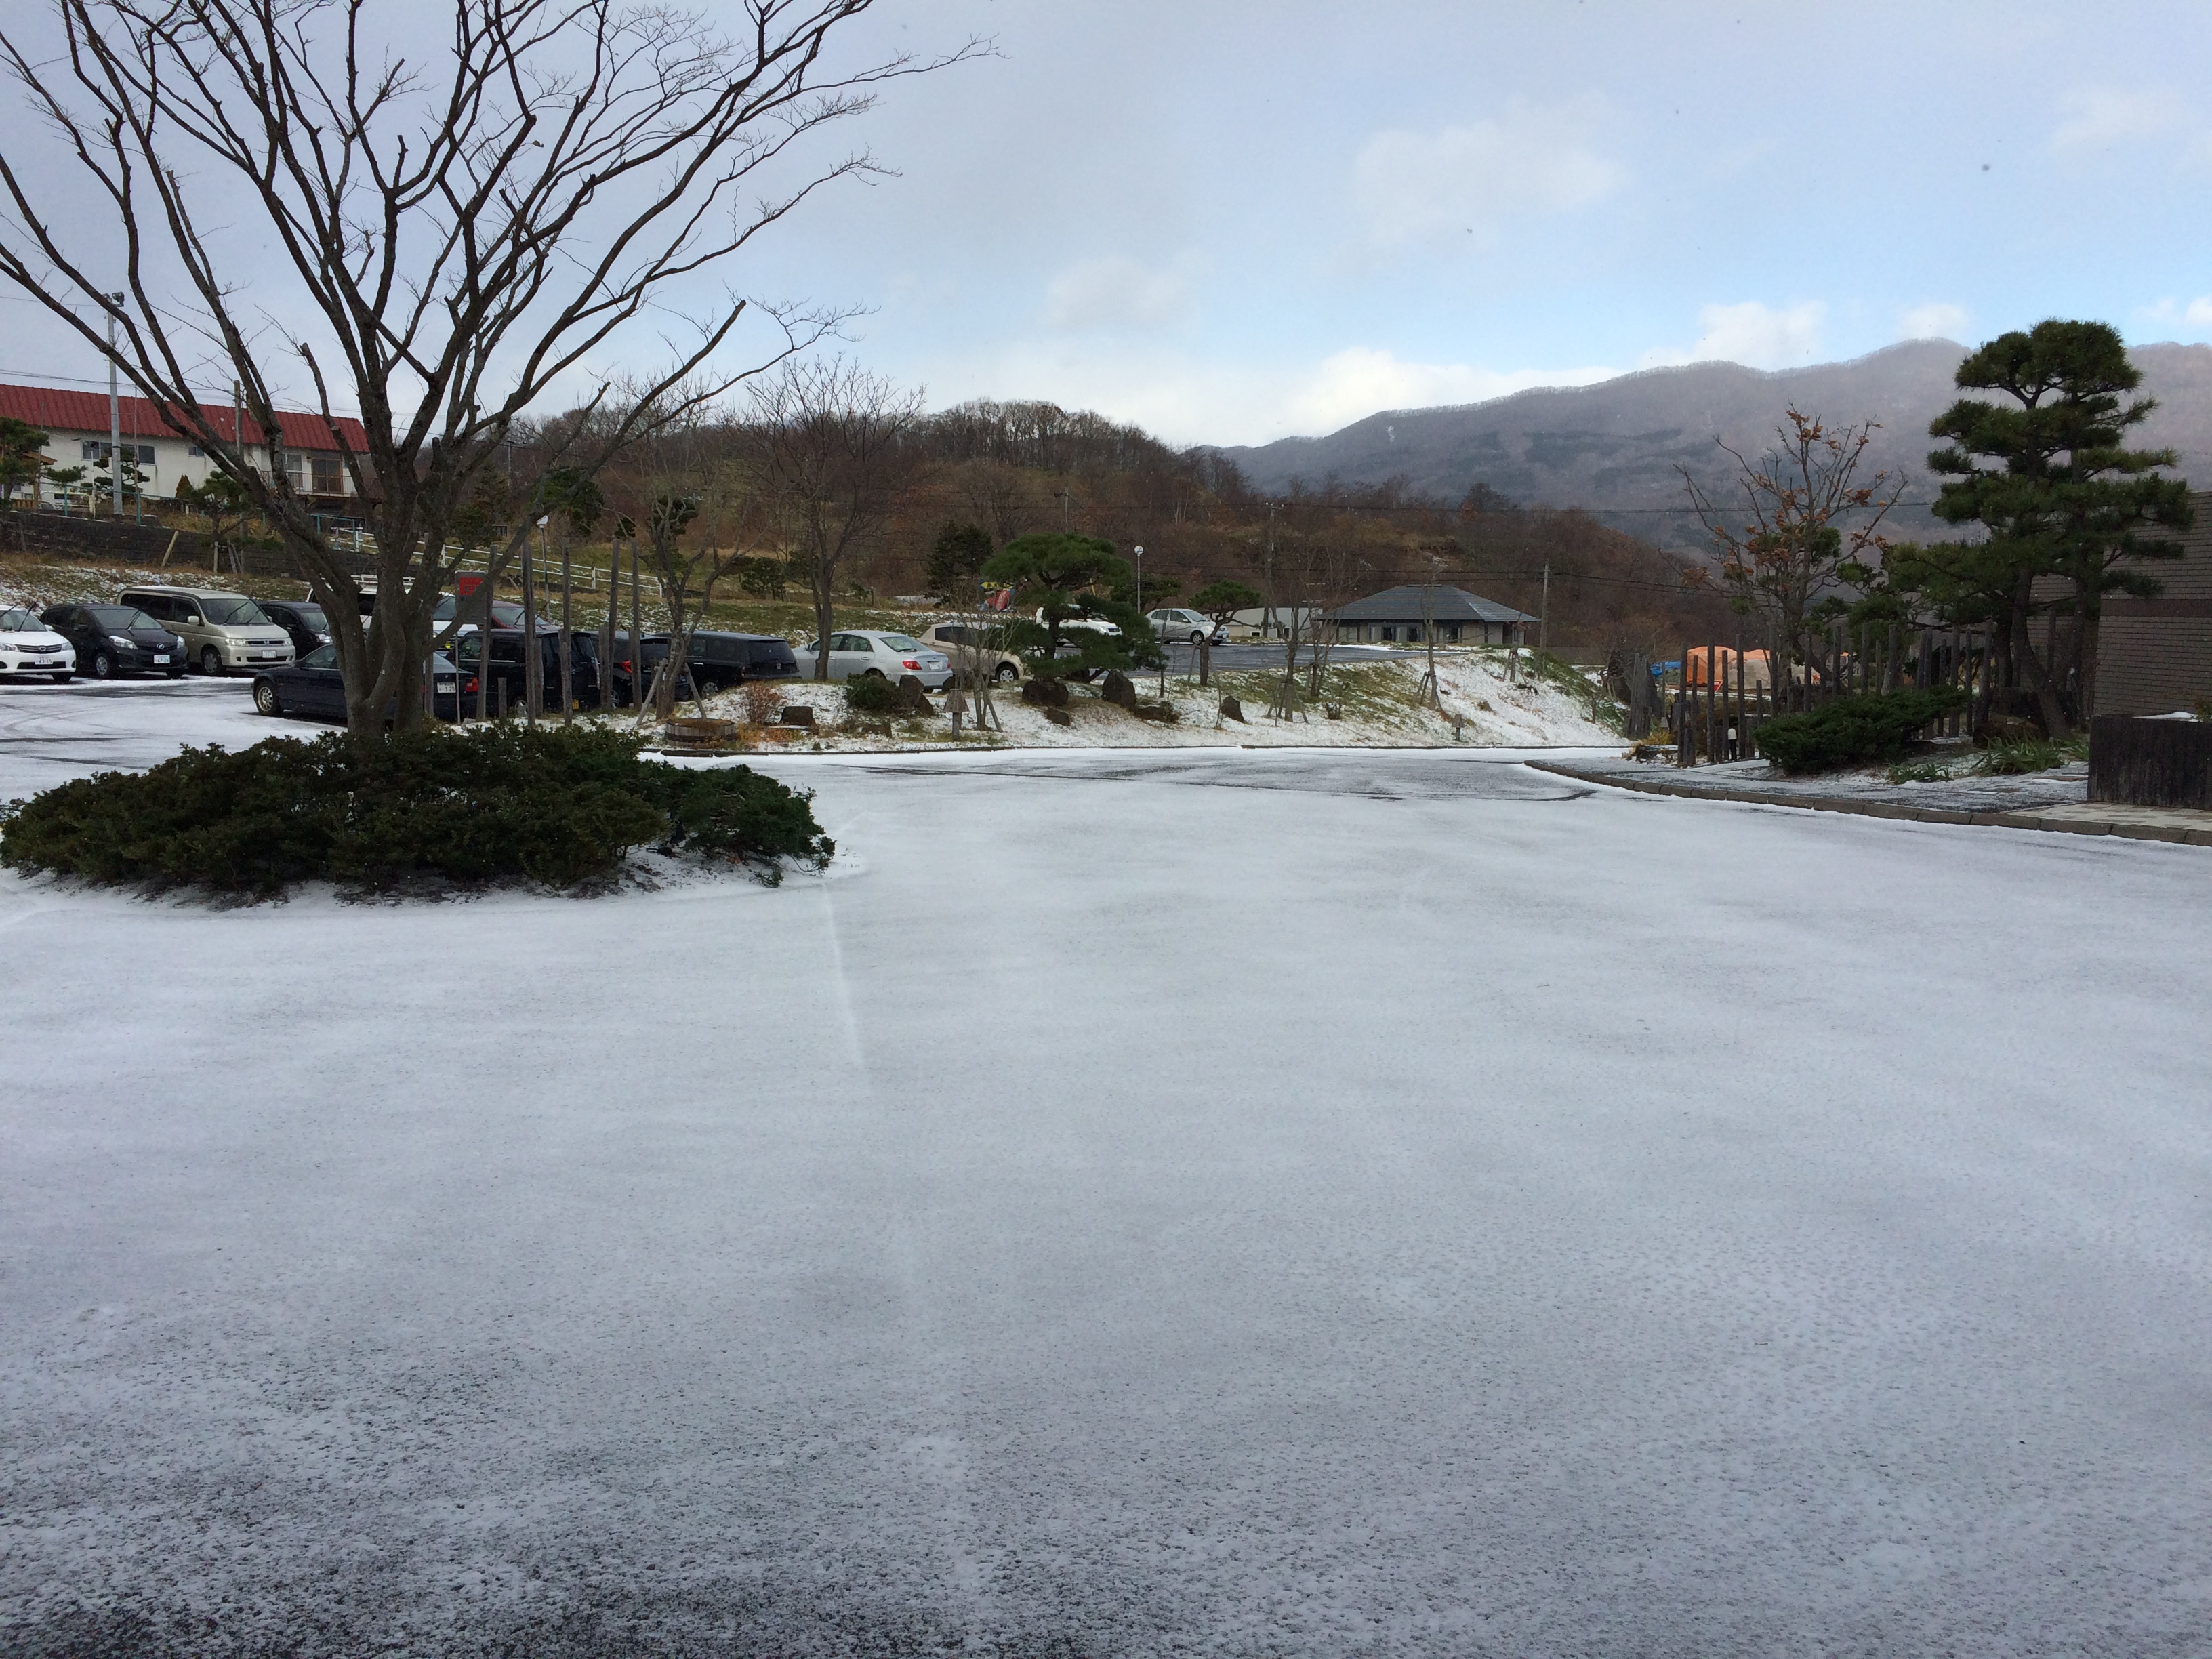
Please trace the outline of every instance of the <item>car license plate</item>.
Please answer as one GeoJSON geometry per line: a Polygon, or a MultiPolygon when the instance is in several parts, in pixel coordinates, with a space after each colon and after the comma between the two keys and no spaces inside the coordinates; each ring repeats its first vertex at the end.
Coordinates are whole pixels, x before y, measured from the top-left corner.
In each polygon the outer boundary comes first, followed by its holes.
{"type": "Polygon", "coordinates": [[[440,679],[435,683],[438,692],[451,693],[457,690],[457,682],[453,679],[440,679]]]}
{"type": "Polygon", "coordinates": [[[152,661],[157,665],[167,665],[170,660],[169,655],[166,653],[156,653],[152,658],[152,661]]]}

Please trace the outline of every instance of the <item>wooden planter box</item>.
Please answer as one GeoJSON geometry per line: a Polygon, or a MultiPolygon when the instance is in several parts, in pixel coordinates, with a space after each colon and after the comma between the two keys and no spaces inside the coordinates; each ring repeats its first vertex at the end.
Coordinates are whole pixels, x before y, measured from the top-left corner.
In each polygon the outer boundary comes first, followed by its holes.
{"type": "Polygon", "coordinates": [[[2091,721],[2088,799],[2094,802],[2165,807],[2212,808],[2212,725],[2202,720],[2100,715],[2091,721]]]}

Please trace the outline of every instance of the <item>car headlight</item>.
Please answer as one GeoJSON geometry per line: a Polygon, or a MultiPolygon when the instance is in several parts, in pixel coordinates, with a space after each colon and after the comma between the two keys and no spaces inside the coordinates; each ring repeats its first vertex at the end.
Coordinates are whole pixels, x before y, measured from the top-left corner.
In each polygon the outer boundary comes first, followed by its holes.
{"type": "Polygon", "coordinates": [[[133,648],[135,642],[129,637],[118,635],[112,635],[109,636],[111,643],[120,648],[128,649],[133,648]]]}
{"type": "Polygon", "coordinates": [[[321,644],[328,644],[331,642],[331,635],[326,633],[320,633],[315,636],[321,644]]]}

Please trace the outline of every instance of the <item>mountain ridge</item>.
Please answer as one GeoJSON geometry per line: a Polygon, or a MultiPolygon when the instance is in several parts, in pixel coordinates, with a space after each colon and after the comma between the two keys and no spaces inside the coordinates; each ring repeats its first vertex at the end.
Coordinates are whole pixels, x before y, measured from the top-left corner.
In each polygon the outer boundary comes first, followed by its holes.
{"type": "MultiPolygon", "coordinates": [[[[1927,533],[1937,526],[1924,507],[1939,483],[1926,468],[1927,425],[1959,396],[1953,376],[1969,348],[1947,339],[1902,342],[1848,361],[1776,371],[1717,362],[1643,369],[1588,386],[1530,388],[1478,403],[1379,411],[1325,436],[1285,438],[1263,446],[1212,447],[1265,493],[1322,488],[1332,476],[1344,484],[1376,484],[1401,477],[1414,492],[1456,501],[1479,483],[1524,505],[1582,508],[1605,521],[1664,544],[1703,542],[1678,467],[1686,468],[1706,489],[1726,487],[1735,465],[1719,443],[1751,456],[1769,447],[1790,404],[1838,426],[1870,419],[1878,424],[1863,470],[1903,474],[1907,489],[1896,523],[1905,534],[1927,533]]],[[[2180,475],[2212,489],[2212,347],[2160,342],[2130,349],[2158,408],[2137,434],[2140,446],[2176,449],[2180,475]]]]}

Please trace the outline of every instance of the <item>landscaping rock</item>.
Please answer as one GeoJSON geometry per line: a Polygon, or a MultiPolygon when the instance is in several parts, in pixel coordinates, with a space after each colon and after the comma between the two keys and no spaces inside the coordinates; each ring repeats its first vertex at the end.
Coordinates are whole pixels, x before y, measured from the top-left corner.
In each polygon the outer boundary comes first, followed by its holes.
{"type": "Polygon", "coordinates": [[[1048,705],[1042,709],[1044,716],[1049,722],[1060,726],[1073,726],[1072,716],[1062,708],[1048,705]]]}
{"type": "Polygon", "coordinates": [[[815,713],[811,706],[786,706],[781,710],[780,722],[782,726],[801,727],[811,731],[816,728],[815,713]]]}
{"type": "Polygon", "coordinates": [[[1137,703],[1133,711],[1141,719],[1159,724],[1176,724],[1180,717],[1173,703],[1164,702],[1137,703]]]}
{"type": "Polygon", "coordinates": [[[1028,705],[1063,709],[1068,702],[1069,694],[1065,682],[1054,677],[1040,676],[1025,680],[1021,686],[1021,701],[1028,705]]]}
{"type": "Polygon", "coordinates": [[[1235,720],[1240,723],[1248,723],[1239,699],[1233,696],[1224,696],[1219,706],[1219,713],[1222,718],[1235,720]]]}
{"type": "Polygon", "coordinates": [[[1138,707],[1138,696],[1133,683],[1118,670],[1109,670],[1105,677],[1101,692],[1103,700],[1133,713],[1138,707]]]}
{"type": "Polygon", "coordinates": [[[897,700],[895,710],[901,716],[911,718],[927,718],[934,715],[936,711],[929,701],[927,691],[917,676],[908,674],[901,676],[896,688],[897,700]]]}

